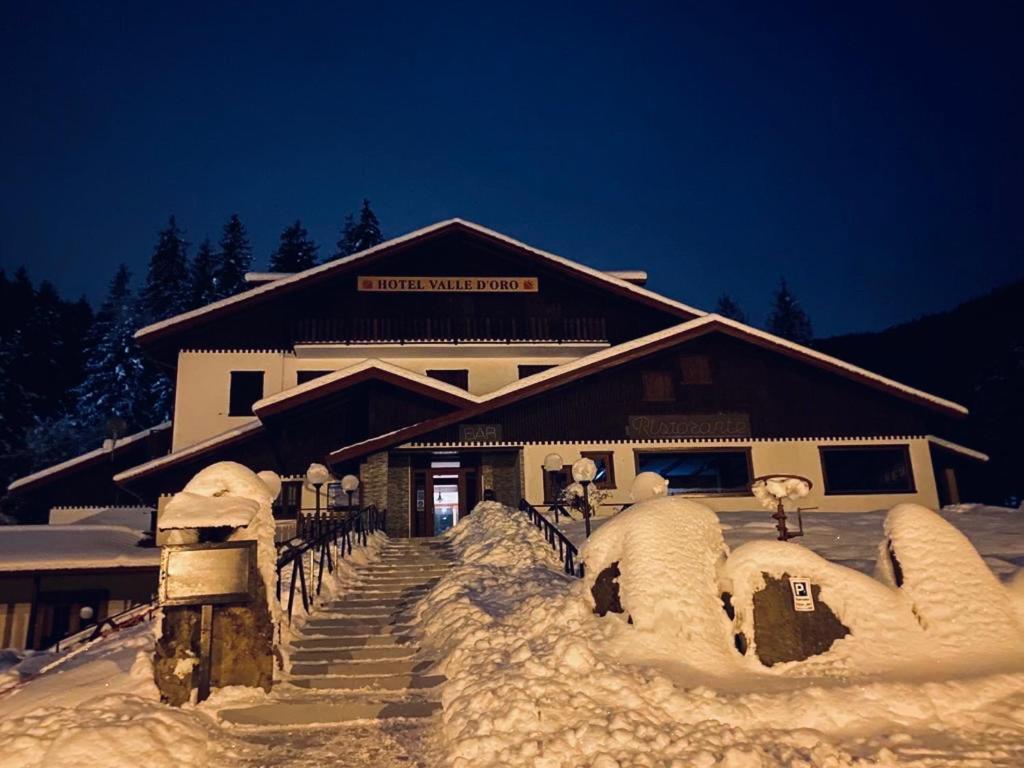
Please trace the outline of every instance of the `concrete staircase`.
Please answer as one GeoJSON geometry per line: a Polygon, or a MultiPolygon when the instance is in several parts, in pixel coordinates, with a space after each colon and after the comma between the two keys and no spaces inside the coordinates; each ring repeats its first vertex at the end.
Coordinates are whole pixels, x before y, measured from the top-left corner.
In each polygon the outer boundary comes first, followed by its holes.
{"type": "Polygon", "coordinates": [[[414,623],[414,605],[452,566],[453,555],[447,543],[437,539],[395,539],[383,546],[378,560],[357,569],[360,581],[345,595],[310,618],[290,648],[291,674],[274,688],[272,703],[243,708],[222,710],[219,714],[226,721],[241,726],[303,726],[359,721],[429,717],[440,708],[438,687],[445,679],[430,672],[435,662],[421,655],[414,623]]]}

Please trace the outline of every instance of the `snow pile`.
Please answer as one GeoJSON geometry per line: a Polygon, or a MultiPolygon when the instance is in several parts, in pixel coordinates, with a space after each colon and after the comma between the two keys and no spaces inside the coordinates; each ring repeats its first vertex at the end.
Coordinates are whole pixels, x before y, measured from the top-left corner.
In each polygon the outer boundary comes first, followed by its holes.
{"type": "Polygon", "coordinates": [[[715,517],[699,505],[656,498],[608,520],[586,548],[588,581],[564,577],[543,538],[522,513],[492,504],[474,511],[449,533],[455,548],[469,559],[446,575],[420,606],[425,646],[437,654],[448,681],[442,692],[444,734],[451,768],[614,766],[853,767],[906,765],[1024,764],[1024,661],[985,671],[936,665],[904,596],[869,577],[835,567],[796,545],[768,542],[737,553],[720,572],[748,591],[761,570],[799,569],[822,581],[822,592],[850,622],[852,634],[816,660],[765,667],[731,648],[731,627],[717,598],[717,569],[726,550],[713,528],[715,517]],[[588,586],[602,564],[620,562],[620,593],[637,623],[629,625],[625,615],[594,616],[588,586]],[[903,655],[883,670],[885,650],[867,653],[874,641],[903,655]],[[639,574],[656,579],[649,586],[639,574]]]}
{"type": "Polygon", "coordinates": [[[751,487],[752,493],[766,509],[775,511],[779,502],[786,500],[795,501],[805,497],[809,494],[811,486],[810,480],[796,476],[781,475],[779,476],[770,476],[759,479],[751,487]]]}
{"type": "Polygon", "coordinates": [[[1024,632],[1018,621],[1010,593],[998,580],[966,537],[934,512],[915,504],[902,504],[893,508],[886,518],[884,529],[887,538],[880,544],[877,570],[879,577],[899,589],[909,600],[913,613],[931,638],[950,652],[977,651],[981,643],[992,652],[998,649],[1010,651],[1024,647],[1024,632]]]}
{"type": "Polygon", "coordinates": [[[247,526],[259,512],[260,503],[251,499],[229,496],[221,496],[209,497],[186,491],[182,491],[174,495],[167,505],[160,517],[158,528],[163,531],[169,530],[224,526],[237,528],[247,526]]]}
{"type": "Polygon", "coordinates": [[[742,632],[750,644],[748,654],[753,660],[756,647],[753,616],[753,595],[765,587],[764,574],[780,580],[785,576],[808,578],[820,589],[820,598],[850,631],[850,635],[836,642],[828,652],[800,663],[806,673],[813,669],[816,674],[845,674],[854,663],[861,670],[883,670],[919,657],[921,644],[926,638],[903,597],[885,585],[864,574],[829,561],[794,542],[754,541],[743,545],[731,553],[722,572],[721,589],[731,595],[731,602],[736,614],[735,631],[742,632]]]}
{"type": "Polygon", "coordinates": [[[662,497],[636,504],[615,516],[597,531],[580,552],[586,567],[585,590],[588,596],[598,575],[614,563],[618,563],[620,600],[625,613],[630,616],[637,630],[656,633],[666,639],[687,646],[687,652],[720,655],[732,645],[731,634],[721,604],[717,570],[727,552],[717,517],[707,506],[680,497],[662,497]]]}
{"type": "Polygon", "coordinates": [[[669,488],[668,481],[656,472],[650,471],[644,471],[636,475],[630,489],[630,497],[633,502],[639,502],[661,496],[667,496],[669,488]]]}
{"type": "Polygon", "coordinates": [[[41,768],[94,765],[106,768],[136,768],[143,761],[148,768],[171,768],[179,765],[206,765],[209,720],[160,704],[150,665],[154,626],[148,622],[99,643],[52,672],[13,689],[0,698],[0,768],[41,768]]]}

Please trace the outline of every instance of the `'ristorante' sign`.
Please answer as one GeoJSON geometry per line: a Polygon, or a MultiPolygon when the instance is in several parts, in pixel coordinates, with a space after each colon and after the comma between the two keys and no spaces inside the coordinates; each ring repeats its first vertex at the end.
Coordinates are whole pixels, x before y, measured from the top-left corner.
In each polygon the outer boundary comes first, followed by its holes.
{"type": "Polygon", "coordinates": [[[361,276],[357,278],[358,292],[474,292],[499,293],[508,292],[538,292],[538,279],[534,277],[524,277],[410,276],[361,276]]]}
{"type": "Polygon", "coordinates": [[[627,434],[634,438],[680,438],[703,437],[749,437],[751,433],[749,414],[739,413],[722,413],[718,414],[634,415],[628,416],[627,434]]]}

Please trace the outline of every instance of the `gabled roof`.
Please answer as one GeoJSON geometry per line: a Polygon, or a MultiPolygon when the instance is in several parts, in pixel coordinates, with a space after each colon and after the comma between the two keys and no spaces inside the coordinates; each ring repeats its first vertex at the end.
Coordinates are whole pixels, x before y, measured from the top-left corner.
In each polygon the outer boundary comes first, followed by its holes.
{"type": "Polygon", "coordinates": [[[542,260],[555,267],[605,286],[624,296],[629,296],[649,305],[683,317],[703,316],[705,312],[656,293],[626,280],[557,255],[533,247],[483,226],[457,218],[433,224],[359,252],[264,284],[232,296],[144,327],[135,333],[135,338],[144,344],[181,328],[236,310],[267,298],[343,272],[355,265],[375,259],[385,254],[448,231],[464,231],[513,248],[525,254],[542,260]]]}
{"type": "MultiPolygon", "coordinates": [[[[713,332],[721,332],[922,405],[954,415],[963,415],[968,412],[965,407],[793,342],[721,316],[710,314],[591,354],[521,379],[484,395],[474,395],[459,388],[379,360],[370,360],[315,379],[257,402],[253,411],[262,419],[371,378],[385,380],[456,406],[452,412],[424,420],[335,450],[327,459],[333,463],[405,442],[418,436],[587,376],[672,347],[689,339],[713,332]]],[[[114,477],[115,482],[130,480],[202,453],[216,449],[261,432],[264,428],[258,418],[240,427],[220,434],[176,452],[122,472],[114,477]]]]}
{"type": "Polygon", "coordinates": [[[600,351],[527,377],[476,398],[477,402],[462,411],[433,418],[387,435],[334,451],[328,458],[333,463],[352,457],[357,449],[359,453],[394,445],[417,436],[517,401],[538,393],[673,346],[688,339],[717,331],[787,355],[823,369],[932,408],[956,415],[964,415],[969,412],[964,406],[917,389],[796,343],[715,314],[708,315],[600,351]]]}
{"type": "Polygon", "coordinates": [[[136,442],[157,433],[167,430],[171,427],[171,422],[167,421],[153,427],[114,441],[112,445],[106,445],[12,481],[8,487],[8,491],[24,491],[43,482],[57,479],[61,475],[72,469],[83,467],[98,460],[105,459],[136,442]]]}
{"type": "Polygon", "coordinates": [[[954,442],[932,435],[926,435],[926,440],[937,447],[955,453],[983,462],[988,462],[991,458],[986,454],[954,442]]]}
{"type": "Polygon", "coordinates": [[[478,397],[458,387],[377,359],[369,359],[355,365],[316,378],[297,386],[257,401],[253,406],[253,412],[257,417],[262,418],[289,410],[294,407],[342,390],[366,380],[386,381],[397,386],[455,406],[463,406],[479,401],[478,397]]]}

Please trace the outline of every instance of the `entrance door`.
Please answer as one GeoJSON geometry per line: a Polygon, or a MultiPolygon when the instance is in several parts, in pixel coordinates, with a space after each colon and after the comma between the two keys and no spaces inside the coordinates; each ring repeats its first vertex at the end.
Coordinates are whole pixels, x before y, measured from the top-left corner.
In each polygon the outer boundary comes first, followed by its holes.
{"type": "Polygon", "coordinates": [[[468,514],[479,498],[479,474],[475,468],[453,467],[433,468],[413,471],[411,508],[412,536],[432,536],[440,534],[457,524],[463,515],[468,514]]]}

